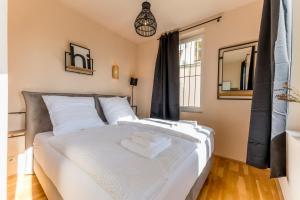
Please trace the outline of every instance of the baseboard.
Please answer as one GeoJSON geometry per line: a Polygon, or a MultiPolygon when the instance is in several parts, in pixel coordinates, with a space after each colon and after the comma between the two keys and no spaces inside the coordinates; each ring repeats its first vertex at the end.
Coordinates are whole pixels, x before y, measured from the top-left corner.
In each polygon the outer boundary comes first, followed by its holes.
{"type": "Polygon", "coordinates": [[[213,155],[216,157],[223,158],[229,160],[236,162],[237,162],[241,163],[246,164],[246,162],[238,160],[231,158],[230,158],[216,154],[213,155]]]}
{"type": "Polygon", "coordinates": [[[280,196],[280,200],[285,200],[281,186],[278,179],[276,177],[275,181],[277,189],[279,192],[280,196]]]}

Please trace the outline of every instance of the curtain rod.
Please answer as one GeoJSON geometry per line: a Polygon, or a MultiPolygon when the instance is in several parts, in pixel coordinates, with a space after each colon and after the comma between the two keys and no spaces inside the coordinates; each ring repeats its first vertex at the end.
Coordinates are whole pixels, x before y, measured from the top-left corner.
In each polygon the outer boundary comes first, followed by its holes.
{"type": "MultiPolygon", "coordinates": [[[[198,24],[193,25],[186,28],[180,28],[175,30],[179,30],[177,31],[182,32],[195,28],[199,26],[201,26],[208,23],[215,21],[220,22],[220,21],[222,18],[222,16],[218,16],[220,17],[216,17],[212,19],[202,22],[198,24]]],[[[161,36],[166,33],[169,33],[167,32],[166,32],[161,35],[161,36]]],[[[159,37],[158,40],[160,39],[159,37]]]]}
{"type": "Polygon", "coordinates": [[[201,26],[208,23],[215,21],[219,22],[222,17],[223,16],[219,16],[219,17],[214,18],[198,24],[185,28],[183,28],[179,29],[179,32],[183,32],[197,27],[200,26],[201,26]]]}

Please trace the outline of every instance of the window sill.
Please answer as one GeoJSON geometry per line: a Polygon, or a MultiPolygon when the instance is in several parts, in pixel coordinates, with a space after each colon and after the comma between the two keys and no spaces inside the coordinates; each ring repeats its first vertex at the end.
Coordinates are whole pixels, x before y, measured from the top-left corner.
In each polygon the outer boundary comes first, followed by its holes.
{"type": "Polygon", "coordinates": [[[296,138],[300,138],[300,132],[291,130],[288,130],[286,131],[288,135],[292,135],[291,136],[296,138]]]}
{"type": "Polygon", "coordinates": [[[203,112],[202,108],[188,107],[181,107],[180,110],[181,113],[203,113],[203,112]]]}

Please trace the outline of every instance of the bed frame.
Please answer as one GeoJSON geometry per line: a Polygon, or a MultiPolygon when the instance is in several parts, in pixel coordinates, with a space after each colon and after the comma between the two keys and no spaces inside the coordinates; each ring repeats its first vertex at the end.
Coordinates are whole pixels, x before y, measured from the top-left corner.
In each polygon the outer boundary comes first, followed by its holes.
{"type": "MultiPolygon", "coordinates": [[[[101,97],[113,97],[118,95],[112,95],[90,94],[86,94],[64,93],[48,93],[34,92],[22,91],[25,100],[26,108],[26,132],[25,145],[26,149],[32,147],[33,141],[36,134],[44,132],[52,131],[53,129],[49,114],[46,106],[42,98],[43,95],[67,96],[72,97],[93,97],[95,100],[95,106],[97,111],[100,118],[105,122],[107,121],[105,117],[98,98],[101,97]]],[[[127,96],[128,101],[130,102],[130,97],[127,96]]],[[[127,97],[125,96],[118,96],[121,97],[127,97]]]]}
{"type": "MultiPolygon", "coordinates": [[[[37,177],[46,195],[49,200],[63,200],[63,199],[53,183],[47,176],[36,160],[34,160],[34,170],[37,177]]],[[[212,157],[207,163],[205,167],[195,183],[194,184],[190,191],[185,200],[197,200],[197,199],[202,188],[211,170],[212,166],[212,157]]]]}
{"type": "MultiPolygon", "coordinates": [[[[95,98],[95,106],[100,117],[103,121],[107,121],[105,117],[99,102],[98,97],[112,97],[117,95],[86,94],[60,93],[47,93],[33,92],[23,91],[22,93],[24,97],[26,106],[26,122],[25,145],[27,150],[32,149],[33,141],[36,134],[49,131],[52,131],[52,126],[47,108],[42,98],[43,95],[70,96],[75,97],[91,97],[95,98]]],[[[37,177],[46,195],[49,200],[59,200],[63,199],[53,183],[47,176],[46,174],[35,159],[33,155],[32,154],[30,159],[27,155],[27,163],[29,159],[33,166],[33,170],[37,177]]],[[[196,200],[202,187],[205,182],[212,167],[212,158],[207,163],[205,167],[191,189],[185,200],[196,200]]],[[[130,97],[128,97],[128,101],[130,102],[130,97]]],[[[32,152],[32,150],[29,151],[32,152]]]]}

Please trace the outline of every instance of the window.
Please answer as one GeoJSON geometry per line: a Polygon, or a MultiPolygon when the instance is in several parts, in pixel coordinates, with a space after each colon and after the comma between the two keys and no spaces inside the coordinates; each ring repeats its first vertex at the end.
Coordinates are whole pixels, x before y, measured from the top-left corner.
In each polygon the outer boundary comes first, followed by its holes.
{"type": "Polygon", "coordinates": [[[180,62],[180,103],[181,111],[186,112],[199,112],[201,105],[201,75],[202,63],[203,43],[203,39],[202,35],[197,37],[189,38],[180,41],[179,51],[180,55],[179,54],[180,62]]]}

